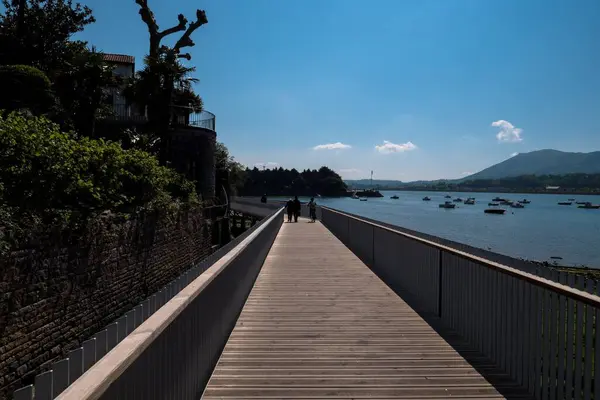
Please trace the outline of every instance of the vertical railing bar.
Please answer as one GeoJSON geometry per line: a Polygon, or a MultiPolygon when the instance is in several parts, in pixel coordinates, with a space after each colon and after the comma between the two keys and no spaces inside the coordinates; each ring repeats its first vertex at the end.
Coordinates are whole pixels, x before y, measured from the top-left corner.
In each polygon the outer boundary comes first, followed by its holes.
{"type": "MultiPolygon", "coordinates": [[[[559,301],[558,331],[558,354],[557,358],[558,364],[557,389],[557,393],[556,395],[558,399],[564,399],[565,397],[564,387],[565,379],[565,345],[566,337],[565,332],[567,328],[566,325],[566,306],[565,296],[559,295],[559,301]]],[[[564,272],[560,272],[558,281],[562,284],[566,284],[566,277],[564,272]]]]}
{"type": "Polygon", "coordinates": [[[483,292],[482,294],[482,289],[484,285],[483,273],[484,267],[477,264],[476,267],[476,305],[478,309],[478,318],[479,324],[476,325],[476,333],[478,349],[479,352],[483,353],[484,349],[483,342],[483,336],[486,332],[485,333],[486,323],[486,318],[485,314],[483,310],[485,306],[483,292]]]}
{"type": "MultiPolygon", "coordinates": [[[[566,373],[565,392],[566,390],[565,398],[568,399],[572,398],[573,394],[574,374],[574,348],[575,344],[574,342],[576,322],[575,307],[575,302],[572,298],[567,298],[567,305],[566,322],[567,326],[566,355],[566,373]]],[[[575,287],[575,276],[572,274],[568,274],[568,285],[573,288],[575,287]]]]}
{"type": "Polygon", "coordinates": [[[492,283],[493,281],[493,271],[485,268],[486,283],[485,288],[486,304],[486,308],[485,310],[487,318],[486,321],[486,332],[485,336],[486,342],[485,353],[489,358],[494,359],[493,352],[493,287],[492,283]]]}
{"type": "MultiPolygon", "coordinates": [[[[576,336],[575,334],[576,346],[575,359],[574,392],[573,399],[578,400],[582,398],[582,376],[583,344],[584,337],[583,322],[584,307],[582,303],[577,301],[576,304],[576,336]]],[[[577,276],[576,281],[576,288],[580,290],[585,290],[584,278],[581,276],[577,276]]]]}
{"type": "Polygon", "coordinates": [[[533,335],[533,328],[535,324],[534,315],[532,311],[534,303],[532,295],[531,284],[527,282],[523,282],[523,292],[525,308],[524,311],[524,343],[523,356],[524,360],[523,373],[523,380],[524,386],[531,395],[532,391],[532,366],[534,350],[534,343],[536,339],[533,335]]]}
{"type": "Polygon", "coordinates": [[[513,380],[516,380],[516,359],[517,355],[516,346],[516,329],[518,328],[515,323],[515,319],[518,314],[516,307],[516,301],[517,299],[515,287],[517,278],[509,277],[509,308],[508,310],[509,314],[508,318],[509,342],[509,374],[513,380]]]}
{"type": "Polygon", "coordinates": [[[501,333],[502,326],[501,322],[502,318],[501,289],[501,273],[497,271],[494,271],[494,290],[493,295],[496,300],[495,304],[496,308],[494,314],[494,360],[497,366],[501,366],[502,352],[501,344],[501,340],[502,332],[501,333]]]}
{"type": "Polygon", "coordinates": [[[83,372],[85,372],[91,368],[96,361],[96,339],[92,338],[82,343],[83,353],[83,372]]]}
{"type": "Polygon", "coordinates": [[[52,400],[54,396],[53,395],[53,372],[54,371],[50,370],[36,376],[35,381],[34,388],[35,400],[52,400]]]}
{"type": "Polygon", "coordinates": [[[522,371],[526,370],[524,365],[526,358],[524,350],[524,340],[526,335],[524,327],[527,326],[527,320],[525,319],[526,309],[524,299],[524,287],[525,283],[520,278],[517,282],[517,296],[518,304],[517,308],[518,312],[517,319],[517,351],[518,355],[517,360],[517,381],[520,386],[525,386],[524,372],[522,371]]]}
{"type": "Polygon", "coordinates": [[[13,394],[13,400],[32,400],[35,398],[33,397],[34,391],[34,387],[33,385],[29,385],[15,391],[13,394]]]}
{"type": "Polygon", "coordinates": [[[507,336],[509,335],[507,328],[508,326],[506,309],[507,311],[507,296],[508,280],[508,276],[502,273],[500,276],[501,286],[500,284],[501,304],[501,333],[500,337],[501,343],[501,362],[500,366],[504,371],[508,372],[508,345],[507,347],[508,340],[507,336]]]}
{"type": "Polygon", "coordinates": [[[83,348],[79,348],[69,352],[69,383],[72,383],[80,377],[83,373],[83,348]]]}
{"type": "MultiPolygon", "coordinates": [[[[550,400],[556,400],[557,376],[557,346],[558,348],[557,340],[558,336],[557,327],[557,312],[559,303],[558,298],[558,294],[555,292],[550,292],[551,299],[550,308],[551,306],[550,317],[549,341],[550,349],[550,371],[549,380],[550,400]]],[[[553,281],[558,281],[557,272],[553,271],[551,276],[553,281]]]]}
{"type": "MultiPolygon", "coordinates": [[[[551,291],[544,289],[542,298],[543,300],[543,332],[541,338],[543,343],[542,364],[542,399],[549,399],[549,395],[548,386],[550,370],[551,344],[550,336],[551,324],[551,320],[550,316],[551,312],[551,291]]],[[[544,278],[548,276],[545,273],[544,278]]]]}
{"type": "MultiPolygon", "coordinates": [[[[585,351],[583,352],[584,356],[584,378],[583,391],[584,400],[592,400],[592,374],[593,346],[593,325],[594,311],[592,306],[588,304],[585,307],[586,311],[585,316],[585,351]]],[[[586,292],[593,294],[594,292],[594,281],[588,278],[586,286],[586,292]]]]}
{"type": "Polygon", "coordinates": [[[439,287],[438,288],[438,317],[442,319],[443,291],[443,283],[444,279],[443,264],[443,252],[441,248],[438,251],[438,283],[439,287]]]}
{"type": "Polygon", "coordinates": [[[53,397],[56,397],[69,386],[69,358],[57,362],[52,365],[53,375],[53,397]]]}
{"type": "MultiPolygon", "coordinates": [[[[600,308],[595,308],[595,335],[594,358],[594,390],[593,392],[595,400],[600,398],[600,308]]],[[[596,280],[596,295],[600,297],[600,282],[596,280]]]]}
{"type": "Polygon", "coordinates": [[[534,341],[536,349],[534,368],[534,394],[537,399],[542,399],[541,394],[542,358],[542,347],[543,339],[542,341],[543,327],[543,298],[544,294],[542,289],[540,287],[534,286],[536,319],[535,326],[536,324],[536,341],[534,341]]]}

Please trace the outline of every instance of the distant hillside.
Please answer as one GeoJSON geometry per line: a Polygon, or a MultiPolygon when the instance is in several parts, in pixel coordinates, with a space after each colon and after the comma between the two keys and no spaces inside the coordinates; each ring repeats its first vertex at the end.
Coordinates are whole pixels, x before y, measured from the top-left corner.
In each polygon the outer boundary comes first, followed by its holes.
{"type": "Polygon", "coordinates": [[[464,181],[468,180],[487,179],[495,179],[520,176],[525,175],[561,175],[579,173],[585,173],[589,174],[600,173],[600,151],[585,153],[573,153],[547,149],[520,154],[462,179],[464,181]]]}

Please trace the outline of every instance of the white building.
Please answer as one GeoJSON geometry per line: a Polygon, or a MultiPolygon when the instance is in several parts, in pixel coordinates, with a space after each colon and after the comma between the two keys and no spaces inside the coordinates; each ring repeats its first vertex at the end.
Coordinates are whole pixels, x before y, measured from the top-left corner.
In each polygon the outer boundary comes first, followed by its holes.
{"type": "MultiPolygon", "coordinates": [[[[127,55],[118,54],[104,53],[104,61],[108,64],[114,66],[113,74],[124,79],[132,78],[135,73],[135,57],[127,55]]],[[[121,92],[123,88],[111,88],[108,102],[113,105],[114,109],[115,118],[122,118],[143,117],[130,103],[129,105],[121,92]]]]}

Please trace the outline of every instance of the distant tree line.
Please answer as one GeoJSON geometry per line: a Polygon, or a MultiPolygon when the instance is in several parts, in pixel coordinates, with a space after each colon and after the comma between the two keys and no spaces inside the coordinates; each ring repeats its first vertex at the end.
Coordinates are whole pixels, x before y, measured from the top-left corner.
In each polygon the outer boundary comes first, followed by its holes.
{"type": "Polygon", "coordinates": [[[312,196],[319,195],[335,197],[344,195],[347,189],[346,185],[341,178],[336,172],[325,166],[317,170],[311,170],[307,169],[300,172],[295,169],[288,170],[283,168],[260,170],[258,168],[248,169],[244,171],[244,177],[242,181],[238,182],[237,193],[244,196],[260,196],[264,194],[268,196],[312,196]]]}

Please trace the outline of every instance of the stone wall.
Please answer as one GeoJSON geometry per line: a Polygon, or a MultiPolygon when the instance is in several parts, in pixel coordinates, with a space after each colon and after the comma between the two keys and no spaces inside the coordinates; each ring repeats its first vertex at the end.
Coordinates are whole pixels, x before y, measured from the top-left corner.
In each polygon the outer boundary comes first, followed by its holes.
{"type": "Polygon", "coordinates": [[[50,364],[65,357],[68,352],[176,277],[191,264],[209,255],[211,251],[212,228],[210,219],[205,218],[203,210],[190,210],[171,217],[155,215],[124,223],[109,223],[107,218],[96,220],[84,234],[76,238],[64,232],[39,241],[36,245],[0,260],[0,400],[31,381],[34,375],[44,371],[50,364]]]}

